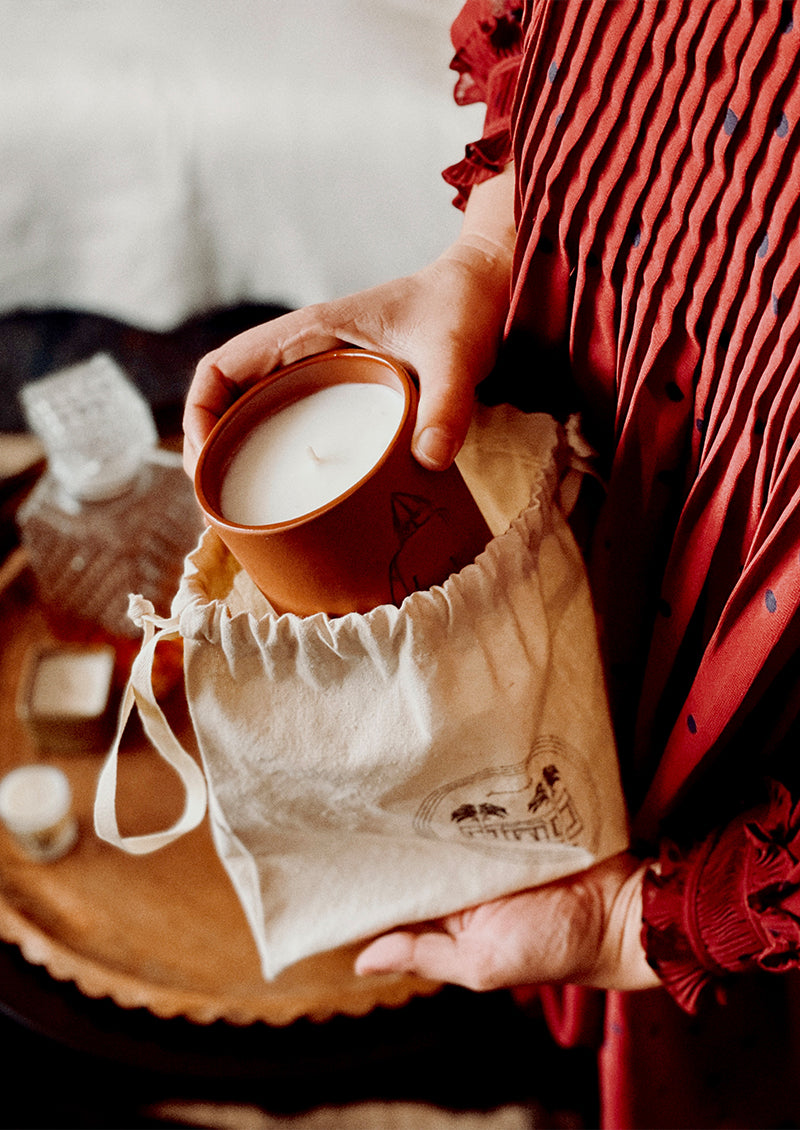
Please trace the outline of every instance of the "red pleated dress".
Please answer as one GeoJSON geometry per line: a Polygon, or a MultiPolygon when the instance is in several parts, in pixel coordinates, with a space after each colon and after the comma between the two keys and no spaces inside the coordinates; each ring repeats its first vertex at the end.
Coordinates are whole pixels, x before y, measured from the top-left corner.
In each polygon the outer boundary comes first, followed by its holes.
{"type": "Polygon", "coordinates": [[[540,994],[558,1039],[594,1039],[600,1056],[605,1127],[797,1126],[800,1115],[796,998],[800,939],[800,823],[793,799],[800,781],[800,15],[790,3],[680,0],[469,0],[453,26],[458,101],[486,101],[485,133],[445,175],[463,202],[473,185],[515,161],[518,236],[505,345],[483,393],[534,408],[578,410],[606,481],[587,552],[635,841],[663,861],[663,874],[647,880],[646,945],[670,991],[603,995],[570,990],[540,994]],[[725,984],[725,1004],[710,990],[725,984]]]}

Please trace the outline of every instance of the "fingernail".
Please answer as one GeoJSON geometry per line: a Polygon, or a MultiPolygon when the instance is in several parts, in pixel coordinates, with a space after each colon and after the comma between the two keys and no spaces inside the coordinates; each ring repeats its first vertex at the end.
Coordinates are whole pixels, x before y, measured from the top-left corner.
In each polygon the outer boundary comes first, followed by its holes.
{"type": "Polygon", "coordinates": [[[456,446],[451,434],[444,429],[434,426],[429,426],[424,429],[416,440],[415,453],[419,460],[432,469],[444,469],[452,463],[456,453],[456,446]]]}
{"type": "Polygon", "coordinates": [[[380,976],[393,971],[382,968],[380,964],[374,965],[357,959],[354,965],[354,971],[358,977],[380,976]]]}

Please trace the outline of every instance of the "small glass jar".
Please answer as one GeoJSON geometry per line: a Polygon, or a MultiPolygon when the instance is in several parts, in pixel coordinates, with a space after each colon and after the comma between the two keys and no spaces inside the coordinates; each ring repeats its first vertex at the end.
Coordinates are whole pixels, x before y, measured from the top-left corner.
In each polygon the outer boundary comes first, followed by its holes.
{"type": "Polygon", "coordinates": [[[59,768],[49,765],[34,764],[17,767],[0,780],[0,817],[20,850],[29,858],[37,862],[48,862],[61,858],[71,850],[77,840],[78,832],[77,820],[72,812],[72,798],[68,778],[59,768]]]}

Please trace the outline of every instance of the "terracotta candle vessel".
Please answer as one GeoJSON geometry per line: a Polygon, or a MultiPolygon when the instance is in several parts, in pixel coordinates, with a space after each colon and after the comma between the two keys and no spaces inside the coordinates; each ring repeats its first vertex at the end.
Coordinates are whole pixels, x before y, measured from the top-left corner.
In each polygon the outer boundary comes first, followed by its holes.
{"type": "Polygon", "coordinates": [[[424,470],[411,455],[411,445],[418,399],[416,386],[405,368],[385,355],[345,347],[312,356],[271,374],[244,393],[215,426],[201,453],[195,475],[195,492],[206,518],[278,613],[292,612],[298,615],[364,613],[383,603],[400,604],[412,591],[430,588],[473,561],[490,539],[491,533],[455,465],[443,473],[424,470]]]}

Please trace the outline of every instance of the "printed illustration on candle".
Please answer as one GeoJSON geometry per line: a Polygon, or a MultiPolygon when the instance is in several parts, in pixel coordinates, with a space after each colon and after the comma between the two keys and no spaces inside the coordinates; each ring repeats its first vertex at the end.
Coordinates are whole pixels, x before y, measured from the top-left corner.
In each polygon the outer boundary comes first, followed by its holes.
{"type": "MultiPolygon", "coordinates": [[[[419,579],[414,572],[410,573],[404,557],[404,549],[413,538],[428,537],[434,541],[443,534],[441,523],[447,524],[448,512],[444,507],[435,507],[430,500],[421,496],[404,493],[395,493],[391,498],[393,524],[398,543],[398,548],[390,563],[389,576],[393,602],[400,604],[402,600],[420,587],[419,579]]],[[[451,556],[452,571],[458,571],[460,564],[451,556]]],[[[416,544],[413,548],[413,561],[420,560],[416,544]]]]}

